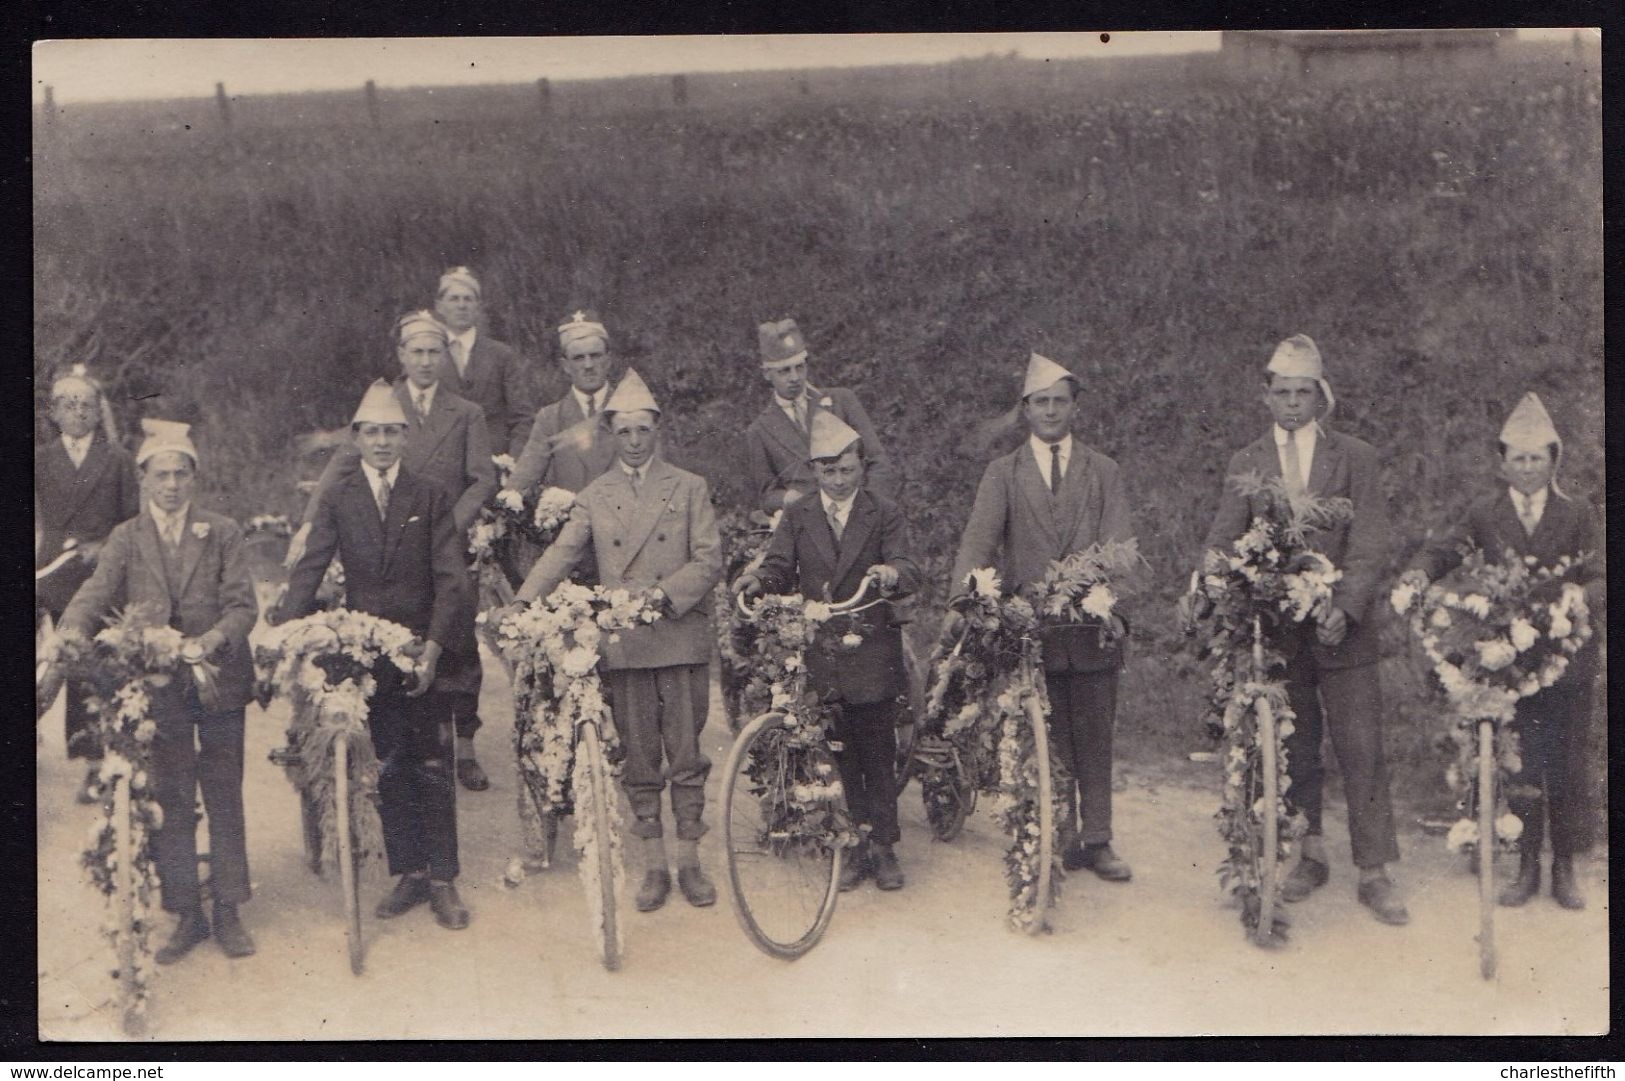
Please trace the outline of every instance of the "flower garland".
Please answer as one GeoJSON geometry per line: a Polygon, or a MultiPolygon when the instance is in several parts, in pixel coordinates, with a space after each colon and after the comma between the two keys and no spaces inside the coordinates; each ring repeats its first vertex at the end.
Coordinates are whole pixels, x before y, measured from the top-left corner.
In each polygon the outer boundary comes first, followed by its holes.
{"type": "Polygon", "coordinates": [[[548,487],[533,495],[507,487],[515,462],[509,454],[494,455],[492,459],[498,475],[498,488],[489,501],[480,508],[479,515],[469,532],[468,550],[478,576],[482,597],[495,598],[509,593],[498,586],[496,579],[504,574],[500,563],[516,541],[522,540],[544,550],[555,540],[570,516],[576,495],[563,487],[548,487]]]}
{"type": "MultiPolygon", "coordinates": [[[[1255,932],[1262,907],[1260,862],[1266,813],[1277,816],[1278,859],[1284,860],[1307,827],[1302,815],[1289,812],[1285,794],[1290,784],[1285,741],[1296,724],[1282,676],[1287,658],[1276,645],[1278,638],[1307,619],[1327,613],[1341,571],[1309,544],[1309,534],[1348,522],[1354,513],[1351,500],[1288,494],[1283,478],[1244,473],[1227,479],[1241,496],[1255,500],[1262,509],[1228,550],[1209,549],[1196,579],[1195,592],[1211,605],[1208,633],[1198,653],[1211,664],[1211,683],[1205,720],[1211,735],[1225,742],[1222,804],[1215,818],[1229,852],[1217,871],[1221,887],[1240,900],[1242,925],[1255,932]],[[1260,703],[1268,703],[1276,723],[1276,808],[1263,805],[1263,753],[1257,721],[1260,703]],[[1255,662],[1255,645],[1261,645],[1261,663],[1255,662]]],[[[1269,934],[1284,938],[1284,920],[1277,919],[1269,934]]],[[[1279,876],[1272,911],[1281,913],[1279,876]]]]}
{"type": "MultiPolygon", "coordinates": [[[[477,623],[509,670],[515,701],[514,745],[519,782],[519,811],[526,850],[545,853],[548,839],[544,816],[575,815],[574,840],[593,927],[602,932],[604,921],[598,875],[598,844],[609,843],[615,890],[622,888],[624,872],[619,804],[611,797],[608,808],[609,838],[596,836],[591,786],[579,772],[586,768],[585,757],[576,754],[575,737],[580,724],[596,724],[611,775],[618,776],[623,757],[598,670],[601,647],[626,630],[650,624],[669,613],[669,599],[652,600],[649,594],[565,581],[545,599],[480,614],[477,623]]],[[[510,859],[504,879],[515,886],[526,876],[525,861],[516,856],[510,859]]],[[[616,921],[617,948],[623,930],[616,921]]]]}
{"type": "Polygon", "coordinates": [[[1555,684],[1593,634],[1584,588],[1568,579],[1585,558],[1564,557],[1551,566],[1539,566],[1535,556],[1520,557],[1510,548],[1497,563],[1476,549],[1467,553],[1460,565],[1456,589],[1435,584],[1422,588],[1403,580],[1391,592],[1390,602],[1397,613],[1408,618],[1409,630],[1431,664],[1433,674],[1452,708],[1457,759],[1445,776],[1457,798],[1461,817],[1450,829],[1446,843],[1452,851],[1480,842],[1476,818],[1478,759],[1477,722],[1487,720],[1494,722],[1498,776],[1495,827],[1498,840],[1509,845],[1521,835],[1522,821],[1508,809],[1506,797],[1522,767],[1517,735],[1504,727],[1515,718],[1517,702],[1555,684]]]}
{"type": "Polygon", "coordinates": [[[150,751],[157,727],[151,712],[151,691],[169,684],[184,663],[180,652],[185,637],[176,629],[154,622],[139,606],[112,618],[93,639],[71,630],[60,630],[42,658],[53,672],[87,687],[87,710],[94,716],[104,752],[100,767],[102,797],[80,861],[93,887],[103,895],[107,910],[101,929],[118,959],[128,953],[132,972],[111,971],[128,991],[123,1006],[125,1027],[134,1033],[142,1028],[149,1003],[149,981],[153,968],[150,936],[160,885],[151,849],[151,834],[162,827],[163,816],[151,783],[150,751]],[[115,909],[120,888],[115,817],[114,782],[121,778],[127,781],[130,800],[129,823],[135,894],[129,928],[115,909]]]}
{"type": "Polygon", "coordinates": [[[382,833],[375,806],[379,767],[366,726],[370,700],[376,689],[375,671],[386,662],[406,676],[416,672],[418,650],[414,635],[403,626],[365,613],[340,608],[319,612],[272,629],[255,651],[255,664],[261,671],[260,690],[262,707],[273,693],[287,697],[293,710],[287,738],[298,753],[297,762],[287,765],[289,782],[311,800],[317,810],[323,861],[335,866],[338,858],[336,785],[334,779],[333,744],[341,735],[349,739],[349,811],[354,828],[352,838],[357,858],[364,861],[383,852],[382,833]]]}
{"type": "MultiPolygon", "coordinates": [[[[768,709],[771,702],[770,679],[758,678],[752,660],[757,625],[739,618],[731,591],[720,589],[715,592],[713,624],[716,630],[720,660],[719,677],[725,710],[732,730],[737,732],[747,719],[768,709]]],[[[770,518],[760,511],[747,513],[731,512],[718,519],[724,559],[724,582],[732,583],[742,574],[759,566],[781,514],[775,514],[770,518]]]]}

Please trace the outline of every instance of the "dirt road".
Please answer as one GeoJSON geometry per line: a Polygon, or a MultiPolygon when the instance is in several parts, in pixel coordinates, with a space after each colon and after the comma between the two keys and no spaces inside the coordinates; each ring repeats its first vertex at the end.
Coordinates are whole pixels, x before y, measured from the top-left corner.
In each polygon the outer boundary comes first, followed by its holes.
{"type": "MultiPolygon", "coordinates": [[[[1117,803],[1117,849],[1135,866],[1132,884],[1107,884],[1086,874],[1068,877],[1052,934],[1030,939],[1005,928],[1000,835],[990,815],[978,813],[953,845],[930,841],[916,787],[902,799],[906,890],[885,895],[868,886],[842,897],[829,934],[810,955],[790,965],[761,955],[738,929],[725,896],[713,909],[692,909],[677,896],[656,914],[627,913],[627,957],[618,974],[600,968],[586,931],[586,905],[566,843],[556,867],[510,890],[499,879],[518,842],[512,772],[506,768],[508,688],[489,664],[479,748],[494,783],[487,793],[460,792],[461,891],[475,918],[467,932],[444,932],[425,908],[387,925],[372,919],[369,909],[389,886],[381,871],[363,884],[368,970],[356,978],[347,969],[338,887],[302,865],[295,794],[265,753],[282,741],[285,707],[249,708],[246,792],[254,899],[243,911],[260,952],[231,962],[209,942],[155,979],[150,1022],[154,1039],[533,1038],[895,1035],[1340,1034],[1391,1033],[1597,1033],[1607,1030],[1608,930],[1606,860],[1596,855],[1581,864],[1590,908],[1566,913],[1544,895],[1524,909],[1497,911],[1500,977],[1487,983],[1477,971],[1475,881],[1437,838],[1407,832],[1398,873],[1414,919],[1406,929],[1380,926],[1356,904],[1343,820],[1328,822],[1333,881],[1309,900],[1291,907],[1293,940],[1275,952],[1250,946],[1212,874],[1222,852],[1210,818],[1218,800],[1207,769],[1184,764],[1155,779],[1125,770],[1117,803]]],[[[98,898],[78,873],[77,855],[93,811],[71,802],[78,771],[62,755],[60,714],[50,713],[38,748],[39,980],[42,1039],[120,1040],[98,898]]],[[[730,738],[716,711],[704,741],[713,762],[713,797],[730,738]]],[[[701,849],[721,885],[720,839],[715,831],[701,849]]]]}

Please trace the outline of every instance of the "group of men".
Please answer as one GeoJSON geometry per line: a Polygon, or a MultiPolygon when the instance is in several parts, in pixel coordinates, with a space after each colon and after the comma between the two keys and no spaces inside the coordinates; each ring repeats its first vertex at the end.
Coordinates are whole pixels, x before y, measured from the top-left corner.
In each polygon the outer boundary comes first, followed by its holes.
{"type": "MultiPolygon", "coordinates": [[[[569,522],[531,566],[509,565],[519,603],[543,597],[588,559],[600,584],[644,592],[664,617],[607,645],[603,656],[641,876],[636,908],[658,910],[672,890],[662,794],[669,791],[679,891],[693,906],[713,905],[717,893],[700,856],[710,762],[700,748],[714,638],[708,599],[724,571],[708,482],[662,456],[663,409],[636,370],[617,371],[608,331],[591,309],[575,309],[556,328],[569,391],[537,409],[520,355],[482,332],[480,282],[461,266],[441,276],[434,311],[408,312],[394,327],[400,378],[368,387],[351,420],[352,442],[328,463],[289,549],[289,590],[268,617],[274,623],[310,613],[329,560],[342,560],[348,606],[407,626],[423,645],[413,677],[381,673],[370,713],[388,865],[397,882],[375,911],[387,920],[427,903],[442,927],[466,928],[471,913],[458,895],[457,784],[478,792],[490,784],[473,751],[480,677],[467,532],[498,486],[492,451],[515,457],[507,485],[523,494],[554,485],[577,493],[569,522]]],[[[52,413],[60,438],[37,448],[39,607],[70,628],[90,632],[109,611],[139,603],[187,636],[188,649],[221,664],[221,693],[203,698],[185,676],[152,706],[159,725],[153,760],[165,822],[156,846],[165,906],[179,921],[157,960],[173,962],[212,934],[197,891],[193,793],[201,783],[210,829],[214,936],[230,957],[254,951],[236,910],[249,893],[242,829],[242,723],[251,677],[247,636],[256,614],[238,527],[191,502],[200,457],[184,426],[152,421],[134,459],[94,430],[103,405],[96,383],[79,370],[52,385],[52,413]]],[[[754,506],[779,517],[764,558],[727,588],[841,600],[869,578],[884,601],[862,613],[856,645],[808,652],[808,684],[830,707],[842,784],[864,842],[842,873],[841,889],[903,887],[893,761],[907,680],[898,603],[920,588],[897,469],[853,390],[812,385],[804,334],[789,318],[759,326],[760,369],[772,398],[743,434],[754,506]]],[[[1343,773],[1359,900],[1382,922],[1402,925],[1409,916],[1386,867],[1399,857],[1384,760],[1376,643],[1389,529],[1375,448],[1324,425],[1335,403],[1316,344],[1299,334],[1279,344],[1263,373],[1270,431],[1235,454],[1228,471],[1281,476],[1290,491],[1351,500],[1353,517],[1309,538],[1342,572],[1328,613],[1279,633],[1297,725],[1290,739],[1291,802],[1307,816],[1310,832],[1284,887],[1287,901],[1301,901],[1330,878],[1321,819],[1322,734],[1329,734],[1343,773]]],[[[1072,434],[1084,381],[1034,352],[1018,397],[1027,438],[984,470],[954,561],[950,600],[978,567],[995,566],[1010,589],[1036,581],[1055,559],[1134,533],[1120,467],[1072,434]]],[[[1110,636],[1080,626],[1046,628],[1041,638],[1055,752],[1067,780],[1058,827],[1063,866],[1126,883],[1133,871],[1112,846],[1112,745],[1126,625],[1110,636]]],[[[1509,487],[1452,537],[1489,547],[1506,539],[1545,559],[1592,550],[1595,524],[1553,482],[1561,445],[1544,412],[1522,407],[1501,437],[1509,487]]],[[[1551,794],[1555,894],[1566,907],[1583,905],[1569,859],[1584,844],[1572,781],[1589,684],[1578,675],[1520,721],[1537,735],[1527,778],[1551,794]]],[[[1227,485],[1205,545],[1225,549],[1261,510],[1227,485]]],[[[93,759],[82,798],[95,798],[95,745],[78,687],[68,689],[70,751],[93,759]]],[[[1505,900],[1522,904],[1538,884],[1539,832],[1534,856],[1505,900]]],[[[1436,545],[1419,558],[1418,573],[1431,578],[1449,569],[1450,551],[1436,545]]],[[[1533,822],[1545,806],[1537,794],[1517,806],[1533,822]]],[[[1200,600],[1187,596],[1181,614],[1198,619],[1200,600]]]]}

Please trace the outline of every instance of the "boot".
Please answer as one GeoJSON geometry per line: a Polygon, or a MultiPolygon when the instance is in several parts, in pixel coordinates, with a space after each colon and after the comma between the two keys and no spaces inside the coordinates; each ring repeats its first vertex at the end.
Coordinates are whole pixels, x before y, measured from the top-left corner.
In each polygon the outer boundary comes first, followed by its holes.
{"type": "Polygon", "coordinates": [[[154,959],[159,964],[167,965],[179,961],[195,947],[211,935],[210,926],[201,909],[197,908],[180,914],[176,928],[167,943],[156,952],[154,959]]]}
{"type": "Polygon", "coordinates": [[[671,877],[667,864],[667,859],[662,836],[641,837],[642,862],[645,868],[644,880],[635,898],[635,906],[639,912],[651,912],[663,906],[671,890],[671,877]]]}
{"type": "Polygon", "coordinates": [[[1316,889],[1326,884],[1329,879],[1329,867],[1323,844],[1318,836],[1305,837],[1299,861],[1282,883],[1282,897],[1285,902],[1294,903],[1304,900],[1316,889]]]}
{"type": "Polygon", "coordinates": [[[878,888],[884,891],[900,890],[905,884],[904,876],[894,852],[892,845],[887,844],[874,845],[874,853],[872,861],[874,879],[878,888]]]}
{"type": "Polygon", "coordinates": [[[1571,856],[1560,856],[1553,854],[1551,884],[1552,895],[1562,907],[1572,910],[1584,909],[1586,902],[1578,886],[1571,856]]]}
{"type": "Polygon", "coordinates": [[[685,899],[694,907],[707,907],[714,904],[717,898],[716,888],[699,863],[697,839],[680,839],[678,843],[678,885],[685,899]]]}
{"type": "Polygon", "coordinates": [[[214,906],[214,935],[218,944],[227,957],[237,959],[252,956],[256,951],[255,943],[240,922],[236,904],[225,902],[216,902],[214,906]]]}
{"type": "MultiPolygon", "coordinates": [[[[1517,877],[1503,888],[1499,896],[1499,904],[1508,907],[1520,907],[1527,903],[1539,890],[1541,877],[1540,854],[1538,849],[1523,848],[1520,853],[1520,864],[1517,877]]],[[[1554,896],[1556,892],[1555,883],[1557,873],[1554,864],[1554,896]]]]}
{"type": "Polygon", "coordinates": [[[870,862],[867,842],[862,842],[846,851],[838,883],[839,892],[849,892],[857,888],[869,874],[870,862]]]}

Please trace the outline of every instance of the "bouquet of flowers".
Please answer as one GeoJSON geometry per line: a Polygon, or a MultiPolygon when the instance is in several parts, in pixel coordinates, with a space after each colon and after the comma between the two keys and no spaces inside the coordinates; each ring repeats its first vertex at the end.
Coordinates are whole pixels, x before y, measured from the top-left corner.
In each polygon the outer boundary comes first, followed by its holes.
{"type": "MultiPolygon", "coordinates": [[[[1403,579],[1390,594],[1391,605],[1408,623],[1452,709],[1458,731],[1456,763],[1447,771],[1447,780],[1457,795],[1462,817],[1451,830],[1446,844],[1453,850],[1479,841],[1474,811],[1478,745],[1472,730],[1481,719],[1496,724],[1497,765],[1504,780],[1522,771],[1516,734],[1503,728],[1515,718],[1517,703],[1560,680],[1593,633],[1584,589],[1570,578],[1584,560],[1567,556],[1550,566],[1538,566],[1534,556],[1521,557],[1509,549],[1502,560],[1491,563],[1482,551],[1469,551],[1458,569],[1454,586],[1436,584],[1422,588],[1403,579]]],[[[1496,817],[1496,833],[1508,844],[1521,834],[1521,821],[1502,806],[1496,817]]],[[[1504,794],[1508,784],[1495,786],[1504,794]]]]}
{"type": "Polygon", "coordinates": [[[1104,647],[1116,639],[1119,622],[1118,603],[1121,595],[1131,593],[1141,585],[1148,565],[1139,552],[1136,538],[1126,540],[1101,542],[1052,562],[1043,577],[1026,590],[1039,614],[1048,622],[1094,626],[1104,647]]]}
{"type": "Polygon", "coordinates": [[[503,575],[500,565],[505,549],[511,548],[515,540],[523,540],[544,551],[555,540],[570,516],[575,500],[575,494],[563,488],[548,487],[535,494],[526,494],[506,486],[515,463],[509,455],[493,456],[499,479],[498,490],[482,508],[469,533],[469,551],[487,596],[503,596],[492,577],[503,575]]]}
{"type": "MultiPolygon", "coordinates": [[[[1295,720],[1282,677],[1286,657],[1271,644],[1280,632],[1328,613],[1340,571],[1308,542],[1313,531],[1334,528],[1353,517],[1351,500],[1288,495],[1283,479],[1248,473],[1229,477],[1229,482],[1241,495],[1254,499],[1262,509],[1228,550],[1207,551],[1194,590],[1210,607],[1208,633],[1198,652],[1211,666],[1211,684],[1205,723],[1225,744],[1223,798],[1216,820],[1229,852],[1218,871],[1221,885],[1240,900],[1243,925],[1255,931],[1261,910],[1259,865],[1265,814],[1278,818],[1279,858],[1285,859],[1306,826],[1301,815],[1289,813],[1284,796],[1290,783],[1284,744],[1276,752],[1276,807],[1263,806],[1263,755],[1257,721],[1260,702],[1268,706],[1275,720],[1278,743],[1292,734],[1295,720]],[[1255,646],[1263,663],[1255,663],[1255,646]]],[[[1284,938],[1284,922],[1270,929],[1270,934],[1284,938]]],[[[1272,911],[1281,912],[1278,896],[1272,911]]]]}
{"type": "MultiPolygon", "coordinates": [[[[755,678],[751,660],[756,624],[737,618],[732,594],[726,589],[718,589],[714,598],[714,620],[721,662],[719,673],[724,703],[731,727],[736,733],[746,719],[766,709],[771,699],[766,690],[771,681],[755,678]]],[[[731,512],[720,517],[718,523],[724,558],[724,583],[731,583],[740,575],[759,566],[780,516],[776,513],[770,517],[759,511],[747,513],[731,512]]]]}

